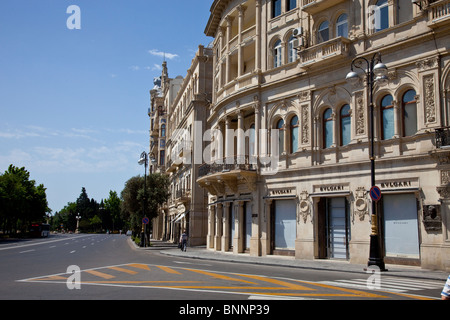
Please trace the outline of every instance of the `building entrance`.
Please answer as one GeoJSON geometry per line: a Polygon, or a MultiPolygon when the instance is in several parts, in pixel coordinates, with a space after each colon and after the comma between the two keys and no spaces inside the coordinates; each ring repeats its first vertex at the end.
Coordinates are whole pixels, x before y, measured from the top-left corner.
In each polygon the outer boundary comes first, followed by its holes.
{"type": "Polygon", "coordinates": [[[318,230],[319,250],[319,258],[345,259],[349,259],[349,248],[348,244],[350,239],[349,222],[349,207],[347,199],[344,197],[337,197],[335,198],[321,198],[319,205],[318,230]]]}

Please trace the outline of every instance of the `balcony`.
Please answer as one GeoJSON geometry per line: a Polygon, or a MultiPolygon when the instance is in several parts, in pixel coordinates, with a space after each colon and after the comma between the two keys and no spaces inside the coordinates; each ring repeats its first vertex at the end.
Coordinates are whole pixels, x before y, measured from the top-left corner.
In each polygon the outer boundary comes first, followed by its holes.
{"type": "Polygon", "coordinates": [[[337,59],[344,57],[348,57],[350,49],[350,40],[342,37],[338,37],[325,42],[324,42],[303,50],[299,52],[300,62],[303,67],[313,64],[318,64],[324,62],[328,63],[332,60],[337,59]]]}
{"type": "Polygon", "coordinates": [[[450,22],[450,0],[442,0],[440,1],[434,1],[436,2],[430,4],[428,8],[429,21],[428,22],[429,27],[437,27],[450,22]]]}
{"type": "Polygon", "coordinates": [[[435,130],[436,147],[439,148],[450,148],[450,127],[442,127],[444,128],[439,128],[435,130]]]}
{"type": "Polygon", "coordinates": [[[302,0],[302,10],[310,14],[314,14],[327,9],[338,4],[345,2],[347,0],[302,0]]]}
{"type": "Polygon", "coordinates": [[[203,164],[199,169],[199,177],[197,181],[201,187],[206,188],[212,195],[226,194],[228,188],[232,193],[237,193],[240,184],[243,184],[247,189],[251,191],[255,190],[255,186],[257,174],[257,164],[251,162],[249,157],[245,155],[242,159],[232,158],[225,159],[220,163],[203,164]]]}
{"type": "Polygon", "coordinates": [[[186,203],[190,202],[191,198],[191,190],[185,189],[187,190],[182,189],[181,190],[177,190],[175,194],[175,202],[180,203],[186,203]]]}

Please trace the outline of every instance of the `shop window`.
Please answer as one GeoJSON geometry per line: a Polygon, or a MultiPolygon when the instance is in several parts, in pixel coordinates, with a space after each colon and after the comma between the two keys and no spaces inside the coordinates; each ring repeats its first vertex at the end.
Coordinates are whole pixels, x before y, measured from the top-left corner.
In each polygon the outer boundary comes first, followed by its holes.
{"type": "Polygon", "coordinates": [[[416,93],[414,90],[408,90],[403,96],[402,112],[403,114],[403,136],[414,136],[417,132],[417,114],[416,93]]]}
{"type": "Polygon", "coordinates": [[[330,148],[333,144],[333,127],[332,110],[333,109],[329,108],[324,112],[323,119],[323,147],[326,148],[330,148]]]}
{"type": "Polygon", "coordinates": [[[351,125],[350,106],[347,104],[341,108],[340,117],[341,128],[340,134],[341,146],[345,146],[349,144],[351,140],[351,125]]]}
{"type": "Polygon", "coordinates": [[[394,114],[393,99],[391,95],[387,95],[382,99],[381,104],[381,111],[382,115],[381,119],[382,123],[382,139],[385,140],[392,139],[394,136],[394,114]]]}
{"type": "Polygon", "coordinates": [[[298,118],[297,116],[293,116],[290,123],[290,153],[293,153],[297,151],[298,149],[298,133],[299,129],[298,118]]]}

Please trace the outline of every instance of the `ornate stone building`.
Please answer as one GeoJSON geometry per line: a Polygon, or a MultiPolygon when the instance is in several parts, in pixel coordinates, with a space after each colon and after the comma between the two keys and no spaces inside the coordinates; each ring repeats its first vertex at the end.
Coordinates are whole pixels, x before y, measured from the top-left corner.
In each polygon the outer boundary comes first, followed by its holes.
{"type": "Polygon", "coordinates": [[[165,112],[164,131],[160,128],[159,140],[164,139],[164,165],[162,172],[169,175],[171,196],[168,202],[162,209],[154,224],[158,226],[159,233],[155,233],[155,237],[177,242],[183,230],[187,231],[189,238],[189,245],[194,246],[206,244],[207,228],[207,192],[196,183],[200,163],[194,162],[194,149],[203,150],[205,145],[202,140],[203,133],[207,129],[206,122],[209,112],[209,104],[211,99],[212,83],[212,49],[200,45],[185,78],[178,77],[170,82],[176,90],[168,91],[166,95],[172,95],[171,99],[166,99],[163,103],[163,108],[165,112]]]}
{"type": "Polygon", "coordinates": [[[200,169],[197,183],[209,192],[207,247],[212,250],[232,251],[236,254],[247,252],[253,255],[289,254],[301,259],[342,259],[354,263],[366,263],[369,256],[369,236],[371,232],[371,218],[369,142],[369,94],[363,71],[355,85],[346,81],[353,59],[359,57],[370,59],[379,53],[388,68],[388,84],[375,86],[373,97],[374,104],[376,184],[382,190],[382,199],[376,206],[384,259],[386,263],[420,265],[424,268],[450,269],[450,196],[449,189],[450,155],[448,130],[450,111],[450,1],[368,0],[214,0],[205,33],[213,38],[213,93],[207,123],[211,133],[208,158],[200,169]]]}

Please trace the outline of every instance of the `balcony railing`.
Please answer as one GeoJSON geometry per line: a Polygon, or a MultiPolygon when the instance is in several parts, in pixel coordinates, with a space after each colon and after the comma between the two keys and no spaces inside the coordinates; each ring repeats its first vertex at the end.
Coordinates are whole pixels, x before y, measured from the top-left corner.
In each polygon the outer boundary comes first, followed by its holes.
{"type": "Polygon", "coordinates": [[[430,4],[430,7],[428,8],[429,16],[429,24],[430,26],[439,24],[442,22],[449,22],[450,20],[450,0],[445,0],[443,1],[436,1],[430,4]]]}
{"type": "Polygon", "coordinates": [[[306,12],[311,13],[309,14],[314,14],[327,9],[340,3],[344,2],[346,0],[302,0],[302,9],[306,12]]]}
{"type": "Polygon", "coordinates": [[[435,130],[436,146],[438,148],[446,147],[450,148],[450,127],[444,127],[435,130]]]}
{"type": "Polygon", "coordinates": [[[300,59],[302,65],[306,65],[314,63],[317,63],[331,59],[335,57],[345,57],[349,55],[350,45],[350,40],[342,37],[338,37],[322,43],[321,43],[309,48],[303,50],[299,53],[300,59]]]}
{"type": "Polygon", "coordinates": [[[249,156],[243,156],[241,159],[235,158],[232,159],[228,158],[223,159],[222,163],[216,163],[216,162],[209,164],[204,164],[200,166],[199,171],[199,178],[203,177],[210,174],[220,173],[224,173],[237,170],[252,171],[256,171],[257,167],[256,163],[252,163],[249,156]]]}

